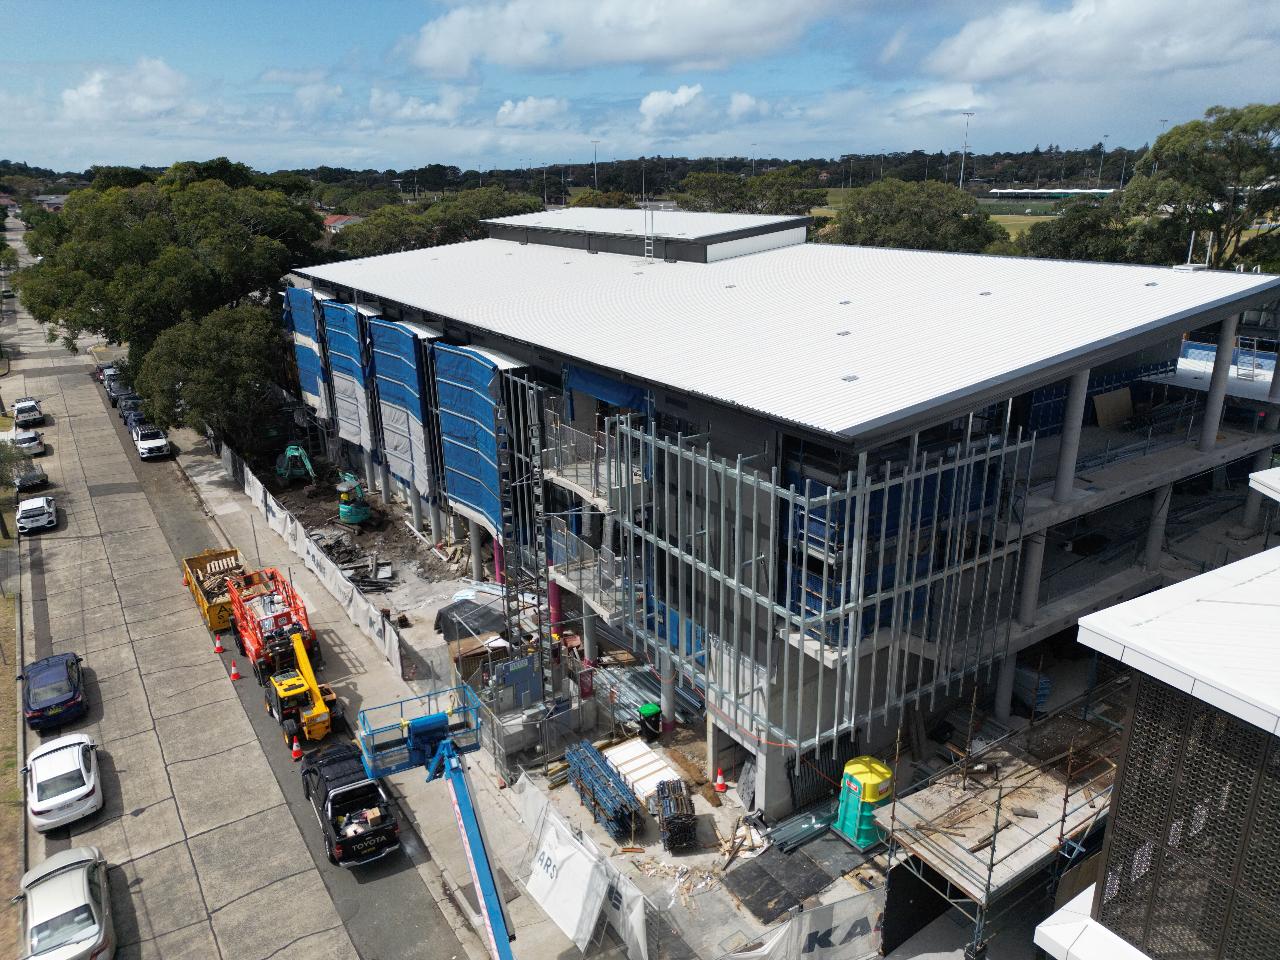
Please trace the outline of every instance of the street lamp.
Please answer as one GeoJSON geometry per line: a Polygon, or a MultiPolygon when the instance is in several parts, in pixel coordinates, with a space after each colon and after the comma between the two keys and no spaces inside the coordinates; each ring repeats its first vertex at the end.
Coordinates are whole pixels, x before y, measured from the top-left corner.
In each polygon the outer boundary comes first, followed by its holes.
{"type": "Polygon", "coordinates": [[[593,148],[593,173],[594,187],[598,192],[599,187],[598,178],[598,148],[599,140],[592,140],[593,148]]]}
{"type": "Polygon", "coordinates": [[[962,152],[962,159],[960,167],[959,180],[958,186],[963,189],[965,167],[965,163],[967,155],[969,125],[971,118],[975,115],[973,111],[964,111],[963,114],[966,118],[965,125],[965,131],[962,152]]]}
{"type": "Polygon", "coordinates": [[[757,144],[755,143],[751,143],[752,151],[752,176],[754,176],[756,172],[756,150],[757,144]]]}
{"type": "Polygon", "coordinates": [[[1103,163],[1105,158],[1106,150],[1106,143],[1109,138],[1109,134],[1104,134],[1102,144],[1102,148],[1099,161],[1098,171],[1095,184],[1095,189],[1099,189],[1102,172],[1103,163]]]}

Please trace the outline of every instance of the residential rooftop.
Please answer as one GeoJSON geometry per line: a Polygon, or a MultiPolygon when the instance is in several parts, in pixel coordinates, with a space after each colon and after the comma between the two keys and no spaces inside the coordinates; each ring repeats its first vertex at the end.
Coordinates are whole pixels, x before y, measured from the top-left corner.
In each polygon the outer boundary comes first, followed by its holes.
{"type": "MultiPolygon", "coordinates": [[[[685,392],[838,438],[871,440],[939,421],[998,398],[1057,379],[1082,366],[1115,358],[1280,296],[1280,276],[799,243],[707,263],[650,261],[644,258],[490,239],[322,265],[295,271],[321,285],[345,287],[544,350],[647,384],[685,392]]],[[[734,215],[663,214],[720,223],[734,215]]],[[[591,217],[641,216],[638,211],[593,211],[591,217]]],[[[529,214],[539,224],[557,214],[529,214]]]]}
{"type": "Polygon", "coordinates": [[[1275,548],[1081,618],[1078,641],[1272,733],[1280,734],[1280,548],[1275,548]]]}

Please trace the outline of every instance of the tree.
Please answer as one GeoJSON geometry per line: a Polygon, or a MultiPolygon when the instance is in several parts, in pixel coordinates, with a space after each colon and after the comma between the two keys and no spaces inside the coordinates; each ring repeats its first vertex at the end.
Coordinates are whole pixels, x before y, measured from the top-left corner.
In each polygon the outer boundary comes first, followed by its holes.
{"type": "MultiPolygon", "coordinates": [[[[1280,104],[1253,104],[1240,108],[1211,107],[1202,119],[1176,126],[1163,134],[1136,166],[1142,173],[1129,182],[1124,192],[1124,208],[1128,216],[1148,221],[1159,220],[1169,222],[1185,247],[1193,230],[1203,237],[1212,232],[1215,243],[1209,261],[1212,266],[1227,267],[1237,262],[1250,231],[1261,221],[1260,235],[1264,236],[1280,229],[1276,214],[1280,209],[1280,104]]],[[[1171,232],[1152,226],[1155,234],[1171,232]]]]}
{"type": "MultiPolygon", "coordinates": [[[[7,488],[15,487],[19,466],[28,461],[26,454],[21,451],[12,443],[8,441],[0,441],[0,487],[7,488]]],[[[7,539],[11,536],[3,515],[3,510],[0,510],[0,537],[7,539]]]]}
{"type": "Polygon", "coordinates": [[[975,198],[959,188],[936,181],[910,183],[886,178],[869,186],[851,190],[836,217],[832,239],[837,243],[957,252],[982,252],[993,244],[1007,242],[1007,232],[981,208],[975,198]]]}
{"type": "Polygon", "coordinates": [[[247,165],[231,161],[225,156],[206,161],[185,161],[176,163],[169,167],[159,179],[159,183],[182,187],[208,180],[218,180],[233,189],[245,188],[253,185],[257,174],[247,165]]]}
{"type": "Polygon", "coordinates": [[[544,208],[540,199],[524,194],[508,193],[500,187],[485,187],[446,195],[420,211],[399,206],[380,208],[362,222],[345,227],[334,241],[337,246],[352,256],[365,257],[487,237],[487,228],[481,220],[540,211],[544,208]]]}
{"type": "Polygon", "coordinates": [[[1019,251],[1030,257],[1107,262],[1121,262],[1128,259],[1132,233],[1118,201],[1110,199],[1100,202],[1092,198],[1082,198],[1067,201],[1059,205],[1057,215],[1052,219],[1033,224],[1018,240],[1019,251]]]}
{"type": "Polygon", "coordinates": [[[689,173],[681,183],[681,193],[678,198],[681,209],[699,212],[733,212],[745,209],[748,201],[747,181],[735,174],[703,172],[689,173]]]}
{"type": "Polygon", "coordinates": [[[813,208],[824,206],[827,200],[827,191],[823,188],[812,187],[810,178],[798,167],[793,167],[767,172],[747,180],[747,192],[746,205],[740,212],[778,215],[807,216],[813,208]]]}
{"type": "Polygon", "coordinates": [[[334,245],[353,257],[367,257],[399,252],[430,246],[434,238],[434,230],[425,213],[402,206],[385,206],[375,211],[361,222],[349,224],[335,238],[334,245]]]}
{"type": "Polygon", "coordinates": [[[149,173],[139,168],[124,166],[113,166],[93,165],[86,172],[90,179],[90,185],[92,189],[103,190],[118,186],[127,188],[150,182],[154,179],[149,173]]]}
{"type": "Polygon", "coordinates": [[[313,245],[322,232],[315,212],[275,191],[231,187],[222,179],[190,181],[185,173],[198,164],[187,164],[175,175],[172,167],[158,183],[73,192],[61,214],[37,225],[28,235],[31,251],[44,254],[44,261],[16,273],[15,283],[33,317],[59,331],[69,348],[85,333],[100,334],[113,343],[129,343],[131,360],[137,363],[164,329],[183,320],[200,318],[219,307],[268,297],[291,267],[315,259],[313,245]]]}
{"type": "Polygon", "coordinates": [[[201,432],[210,429],[234,442],[238,450],[247,455],[272,452],[264,448],[272,441],[260,427],[269,421],[279,408],[275,384],[282,380],[285,344],[278,320],[266,306],[255,303],[219,308],[201,318],[185,320],[161,332],[139,366],[134,386],[143,397],[147,416],[160,426],[186,426],[201,432]]]}
{"type": "Polygon", "coordinates": [[[631,196],[621,191],[601,191],[593,188],[589,188],[574,195],[568,205],[572,207],[584,207],[633,209],[637,206],[631,196]]]}

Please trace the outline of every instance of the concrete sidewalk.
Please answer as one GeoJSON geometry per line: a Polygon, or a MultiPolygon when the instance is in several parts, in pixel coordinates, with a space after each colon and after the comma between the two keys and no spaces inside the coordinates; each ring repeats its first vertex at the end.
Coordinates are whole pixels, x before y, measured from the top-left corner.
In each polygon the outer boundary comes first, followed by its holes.
{"type": "MultiPolygon", "coordinates": [[[[178,461],[210,514],[231,545],[237,546],[250,562],[285,570],[307,603],[311,621],[327,654],[323,679],[333,685],[353,722],[359,709],[410,698],[416,693],[349,620],[342,607],[266,522],[239,488],[225,477],[221,462],[197,435],[185,431],[176,436],[183,451],[178,461]]],[[[461,911],[474,918],[474,891],[445,783],[426,783],[421,773],[410,772],[387,779],[404,812],[428,848],[413,855],[417,869],[472,960],[487,960],[489,952],[461,911]]],[[[497,866],[511,882],[526,876],[530,840],[506,791],[498,786],[496,774],[483,751],[469,756],[470,784],[497,866]]],[[[521,960],[552,960],[579,953],[572,943],[515,882],[501,883],[517,939],[515,950],[521,960]]],[[[613,955],[613,948],[592,955],[613,955]]]]}

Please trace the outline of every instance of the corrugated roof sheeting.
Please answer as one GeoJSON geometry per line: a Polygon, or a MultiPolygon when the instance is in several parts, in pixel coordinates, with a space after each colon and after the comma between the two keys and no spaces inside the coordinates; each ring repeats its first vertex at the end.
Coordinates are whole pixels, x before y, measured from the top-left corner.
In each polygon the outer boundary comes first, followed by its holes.
{"type": "Polygon", "coordinates": [[[886,428],[897,420],[1136,335],[1173,328],[1184,318],[1259,292],[1280,291],[1280,278],[1263,275],[967,255],[816,244],[797,245],[708,264],[648,262],[637,258],[489,239],[298,270],[321,282],[348,286],[642,379],[746,408],[823,432],[850,436],[886,428]]]}
{"type": "Polygon", "coordinates": [[[1275,548],[1085,617],[1079,621],[1079,641],[1265,730],[1280,735],[1280,548],[1275,548]]]}
{"type": "Polygon", "coordinates": [[[649,217],[648,229],[653,236],[672,239],[703,239],[733,232],[765,229],[788,223],[804,226],[808,218],[791,216],[692,212],[684,211],[573,207],[561,210],[540,212],[486,220],[490,224],[538,229],[591,233],[595,234],[644,237],[646,230],[646,213],[649,217]]]}

